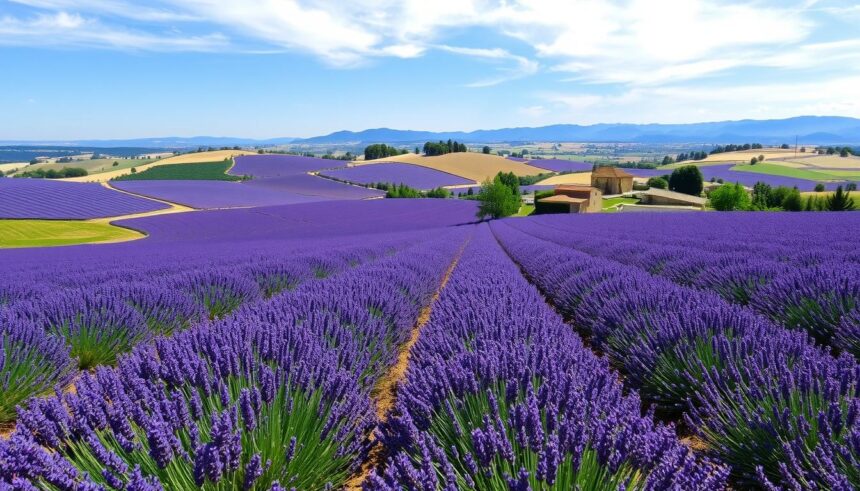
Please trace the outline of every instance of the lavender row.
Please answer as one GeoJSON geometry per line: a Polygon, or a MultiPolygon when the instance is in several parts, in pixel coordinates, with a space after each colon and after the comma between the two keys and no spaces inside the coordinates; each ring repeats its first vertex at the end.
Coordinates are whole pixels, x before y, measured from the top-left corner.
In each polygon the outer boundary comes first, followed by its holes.
{"type": "MultiPolygon", "coordinates": [[[[761,230],[748,230],[746,236],[752,250],[738,251],[724,243],[715,244],[720,248],[715,251],[713,242],[691,239],[692,230],[675,225],[675,234],[671,230],[663,237],[654,238],[648,235],[622,239],[620,233],[601,236],[577,226],[577,233],[571,233],[574,223],[545,221],[554,228],[531,224],[520,224],[520,228],[531,234],[599,256],[617,258],[621,262],[667,278],[682,285],[713,291],[729,301],[745,305],[788,328],[806,330],[821,344],[832,346],[860,358],[860,343],[857,336],[860,326],[857,322],[860,312],[860,256],[856,256],[856,240],[851,239],[847,248],[829,241],[823,244],[819,237],[803,245],[803,231],[797,234],[802,240],[784,246],[774,243],[788,232],[785,227],[769,233],[761,230]]],[[[781,221],[772,215],[759,216],[759,221],[781,221]]],[[[710,221],[699,220],[698,226],[708,226],[710,221]]]]}
{"type": "Polygon", "coordinates": [[[322,278],[395,250],[392,241],[382,241],[377,244],[331,251],[324,255],[310,255],[276,259],[255,258],[247,263],[228,267],[221,265],[185,265],[186,271],[179,271],[180,263],[168,269],[174,273],[146,281],[142,278],[135,280],[134,271],[113,270],[107,277],[105,273],[81,274],[63,279],[52,287],[46,286],[34,292],[32,287],[6,288],[0,295],[0,328],[4,334],[0,362],[0,377],[4,389],[0,398],[0,423],[13,419],[15,406],[28,398],[50,392],[55,385],[65,385],[75,368],[85,370],[101,365],[114,364],[119,355],[160,335],[171,335],[207,319],[223,318],[244,304],[267,298],[314,278],[322,278]],[[39,372],[34,372],[29,365],[38,361],[39,372]]]}
{"type": "Polygon", "coordinates": [[[390,453],[387,467],[372,474],[366,487],[375,490],[411,489],[416,490],[457,489],[502,490],[551,489],[722,489],[725,477],[725,470],[695,458],[676,438],[672,427],[655,424],[650,414],[641,416],[639,399],[635,394],[623,395],[620,383],[605,363],[594,356],[556,314],[545,305],[537,291],[526,282],[495,241],[486,226],[481,226],[462,256],[411,353],[407,377],[398,394],[397,404],[379,436],[390,453]]]}
{"type": "Polygon", "coordinates": [[[848,354],[837,359],[818,348],[804,332],[785,330],[739,306],[731,304],[714,294],[688,288],[606,259],[596,257],[519,232],[510,221],[496,224],[492,228],[510,254],[560,311],[626,376],[625,382],[665,411],[682,413],[708,453],[731,465],[733,478],[739,485],[794,489],[852,489],[860,485],[860,398],[860,367],[848,354]]]}
{"type": "Polygon", "coordinates": [[[0,179],[0,218],[25,219],[87,219],[132,214],[153,211],[168,208],[168,205],[154,201],[129,195],[111,190],[94,183],[78,183],[41,179],[19,178],[21,179],[0,179]]]}
{"type": "Polygon", "coordinates": [[[9,442],[0,442],[0,482],[19,490],[32,486],[61,489],[274,489],[327,489],[342,485],[362,461],[367,450],[369,433],[376,423],[370,396],[374,375],[395,357],[397,342],[407,334],[423,304],[429,301],[457,244],[453,232],[401,253],[358,267],[321,282],[305,282],[296,289],[242,306],[231,316],[137,348],[114,369],[103,367],[81,377],[76,392],[33,401],[20,415],[18,427],[9,442]]]}

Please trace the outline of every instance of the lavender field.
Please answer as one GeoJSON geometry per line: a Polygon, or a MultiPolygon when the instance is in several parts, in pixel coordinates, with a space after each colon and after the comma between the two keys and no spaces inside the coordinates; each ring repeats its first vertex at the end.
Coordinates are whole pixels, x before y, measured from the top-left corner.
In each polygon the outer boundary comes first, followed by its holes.
{"type": "Polygon", "coordinates": [[[353,183],[368,185],[378,183],[405,184],[410,187],[421,190],[428,190],[446,186],[474,184],[474,182],[455,175],[416,165],[396,163],[378,163],[380,164],[362,165],[322,171],[321,175],[353,183]]]}
{"type": "Polygon", "coordinates": [[[148,180],[118,181],[111,184],[118,189],[199,209],[239,208],[282,205],[332,200],[359,200],[384,196],[384,192],[327,179],[307,173],[333,165],[341,165],[341,162],[314,158],[283,155],[255,155],[236,158],[236,163],[230,172],[235,175],[253,176],[249,181],[237,182],[197,180],[148,180]]]}
{"type": "Polygon", "coordinates": [[[93,183],[75,183],[41,179],[20,179],[2,178],[0,182],[0,218],[24,219],[28,218],[39,219],[86,219],[142,213],[168,208],[166,204],[114,191],[93,183]]]}
{"type": "Polygon", "coordinates": [[[0,489],[365,489],[369,490],[670,489],[852,489],[860,485],[860,396],[860,258],[856,246],[860,214],[725,213],[630,215],[541,216],[476,223],[471,201],[408,199],[322,202],[146,217],[119,223],[148,233],[147,239],[123,244],[6,251],[0,254],[0,327],[4,344],[0,354],[0,489]]]}

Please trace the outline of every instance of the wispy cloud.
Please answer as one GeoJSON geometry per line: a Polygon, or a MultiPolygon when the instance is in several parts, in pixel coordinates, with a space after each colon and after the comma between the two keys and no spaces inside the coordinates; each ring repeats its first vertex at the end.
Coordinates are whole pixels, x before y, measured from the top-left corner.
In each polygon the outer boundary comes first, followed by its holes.
{"type": "Polygon", "coordinates": [[[500,69],[498,76],[466,84],[467,87],[477,88],[486,87],[497,85],[507,81],[525,77],[533,74],[537,72],[539,68],[538,63],[525,57],[512,54],[505,50],[497,48],[492,49],[463,47],[443,45],[438,45],[436,48],[443,51],[490,61],[513,64],[513,66],[500,69]]]}
{"type": "Polygon", "coordinates": [[[39,14],[28,19],[8,16],[0,17],[0,45],[52,46],[65,48],[74,47],[110,48],[128,50],[165,51],[191,51],[208,52],[224,49],[228,44],[227,38],[219,34],[200,36],[180,36],[173,34],[160,34],[146,33],[107,25],[96,19],[86,18],[78,14],[61,12],[54,14],[39,14]]]}

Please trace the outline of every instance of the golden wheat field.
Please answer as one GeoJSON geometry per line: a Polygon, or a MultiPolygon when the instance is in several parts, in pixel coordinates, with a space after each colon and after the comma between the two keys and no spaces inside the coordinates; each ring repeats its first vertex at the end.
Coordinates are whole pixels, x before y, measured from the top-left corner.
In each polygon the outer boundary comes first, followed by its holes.
{"type": "Polygon", "coordinates": [[[498,156],[471,152],[462,152],[460,153],[451,153],[440,156],[427,157],[415,154],[407,154],[364,162],[356,162],[355,165],[370,165],[383,162],[399,162],[417,165],[445,172],[478,182],[483,181],[494,176],[499,172],[512,172],[518,176],[538,175],[549,171],[537,167],[498,156]]]}

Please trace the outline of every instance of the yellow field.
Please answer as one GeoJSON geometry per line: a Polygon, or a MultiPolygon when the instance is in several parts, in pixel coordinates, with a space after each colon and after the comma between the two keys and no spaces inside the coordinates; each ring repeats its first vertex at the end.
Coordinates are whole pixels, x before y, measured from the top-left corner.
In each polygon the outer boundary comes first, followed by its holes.
{"type": "Polygon", "coordinates": [[[800,157],[783,163],[789,162],[804,166],[824,168],[848,170],[860,170],[860,157],[851,156],[843,158],[837,155],[820,155],[822,156],[800,157]]]}
{"type": "Polygon", "coordinates": [[[5,163],[0,165],[0,172],[6,173],[10,171],[19,169],[27,166],[27,163],[5,163]]]}
{"type": "MultiPolygon", "coordinates": [[[[219,150],[215,151],[184,154],[167,158],[136,167],[137,172],[161,165],[194,163],[215,162],[243,155],[252,155],[257,153],[243,150],[219,150]]],[[[76,178],[63,179],[68,181],[83,182],[105,182],[111,179],[125,175],[130,174],[130,168],[90,175],[76,178]]]]}
{"type": "Polygon", "coordinates": [[[503,157],[473,152],[448,153],[441,156],[427,157],[415,154],[406,154],[365,162],[355,162],[356,165],[370,165],[383,162],[399,162],[417,165],[456,175],[479,183],[494,176],[499,172],[512,172],[518,176],[538,175],[549,171],[523,163],[507,159],[503,157]]]}
{"type": "Polygon", "coordinates": [[[570,184],[591,185],[591,172],[578,172],[580,173],[566,174],[553,176],[536,183],[536,185],[563,185],[570,184]]]}
{"type": "Polygon", "coordinates": [[[41,247],[45,247],[92,243],[105,243],[126,241],[145,237],[141,233],[128,229],[111,225],[103,222],[87,221],[31,220],[0,220],[0,248],[41,247]]]}

